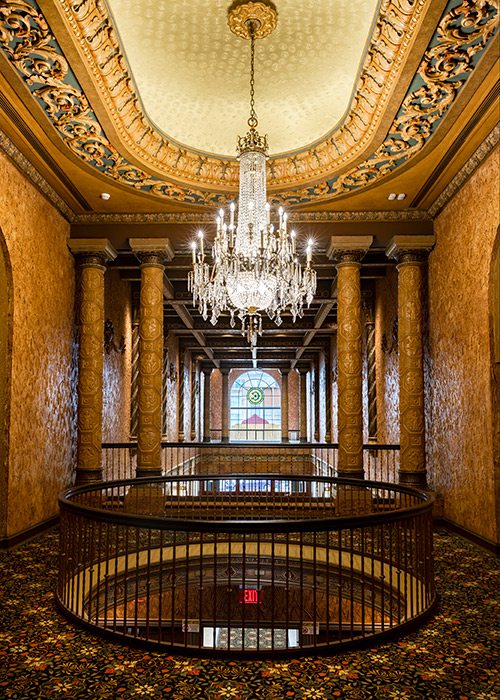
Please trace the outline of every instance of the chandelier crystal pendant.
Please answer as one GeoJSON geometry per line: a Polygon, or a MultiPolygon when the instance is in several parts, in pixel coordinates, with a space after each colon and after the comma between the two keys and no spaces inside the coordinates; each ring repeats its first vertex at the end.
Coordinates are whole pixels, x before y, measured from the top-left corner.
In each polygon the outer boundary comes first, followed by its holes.
{"type": "Polygon", "coordinates": [[[270,205],[266,200],[266,162],[268,150],[267,137],[259,135],[254,96],[254,74],[255,40],[269,35],[277,24],[277,10],[271,2],[234,2],[228,10],[228,24],[233,33],[250,40],[250,115],[248,121],[249,130],[244,137],[238,137],[237,147],[240,169],[238,210],[231,202],[228,220],[223,209],[219,210],[215,237],[212,247],[212,267],[206,262],[204,232],[198,231],[198,242],[192,241],[192,270],[188,276],[188,288],[205,321],[210,315],[211,323],[215,325],[220,315],[228,310],[231,318],[231,327],[235,326],[235,315],[241,320],[242,332],[247,338],[253,351],[256,347],[258,336],[262,334],[262,311],[278,325],[282,324],[282,312],[289,310],[294,321],[303,315],[304,304],[310,305],[316,290],[316,273],[312,267],[312,240],[308,241],[306,252],[306,267],[302,267],[298,256],[295,230],[289,230],[287,214],[279,207],[277,219],[273,224],[270,205]]]}

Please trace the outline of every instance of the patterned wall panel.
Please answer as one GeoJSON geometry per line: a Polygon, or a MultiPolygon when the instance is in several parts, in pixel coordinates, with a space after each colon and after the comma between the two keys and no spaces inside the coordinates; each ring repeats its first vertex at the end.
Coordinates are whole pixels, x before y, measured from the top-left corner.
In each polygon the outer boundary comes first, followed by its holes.
{"type": "Polygon", "coordinates": [[[72,478],[76,428],[74,406],[76,365],[72,363],[74,336],[74,270],[73,259],[67,247],[69,226],[62,218],[4,156],[0,154],[0,230],[5,239],[12,266],[13,286],[13,330],[9,468],[8,481],[8,511],[7,534],[14,534],[58,513],[57,497],[61,489],[69,484],[72,478]]]}
{"type": "Polygon", "coordinates": [[[493,247],[499,221],[499,153],[498,148],[483,163],[438,217],[435,223],[436,246],[429,259],[429,338],[428,375],[430,379],[426,399],[427,452],[429,481],[436,490],[444,496],[444,514],[453,521],[493,541],[499,541],[498,524],[498,474],[494,474],[492,424],[492,369],[490,361],[490,326],[488,296],[488,280],[493,247]]]}

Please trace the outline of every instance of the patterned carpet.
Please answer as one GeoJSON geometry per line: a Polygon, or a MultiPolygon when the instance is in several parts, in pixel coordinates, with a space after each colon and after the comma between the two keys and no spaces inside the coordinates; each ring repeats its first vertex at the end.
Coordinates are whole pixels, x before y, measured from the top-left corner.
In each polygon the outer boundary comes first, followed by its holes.
{"type": "Polygon", "coordinates": [[[0,698],[62,698],[95,699],[170,698],[174,700],[322,700],[342,698],[350,700],[392,698],[446,700],[496,700],[499,696],[499,565],[496,557],[457,537],[441,531],[436,534],[436,574],[440,603],[437,614],[426,626],[396,642],[330,657],[276,662],[265,661],[229,662],[180,658],[148,652],[102,641],[66,621],[55,609],[54,599],[57,559],[57,533],[51,532],[9,553],[0,552],[0,698]]]}

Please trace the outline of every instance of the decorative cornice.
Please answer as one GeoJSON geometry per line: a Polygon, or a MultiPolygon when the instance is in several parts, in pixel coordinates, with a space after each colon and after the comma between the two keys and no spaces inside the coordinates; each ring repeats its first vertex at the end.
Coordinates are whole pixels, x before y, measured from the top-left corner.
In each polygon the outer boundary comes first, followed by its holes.
{"type": "Polygon", "coordinates": [[[483,141],[472,155],[430,207],[428,213],[434,219],[451,200],[473,173],[499,143],[500,137],[500,125],[497,124],[483,141]]]}
{"type": "Polygon", "coordinates": [[[33,184],[66,219],[71,223],[74,221],[74,213],[40,173],[25,157],[7,136],[4,132],[0,130],[0,149],[33,184]]]}
{"type": "MultiPolygon", "coordinates": [[[[117,224],[215,224],[215,212],[201,212],[154,213],[133,213],[129,214],[115,213],[98,213],[78,214],[74,216],[73,223],[82,225],[117,224]]],[[[398,221],[403,222],[430,221],[431,217],[425,211],[411,210],[401,210],[397,211],[352,211],[332,212],[326,211],[290,212],[289,223],[302,223],[315,222],[319,223],[340,222],[385,222],[398,221]]]]}

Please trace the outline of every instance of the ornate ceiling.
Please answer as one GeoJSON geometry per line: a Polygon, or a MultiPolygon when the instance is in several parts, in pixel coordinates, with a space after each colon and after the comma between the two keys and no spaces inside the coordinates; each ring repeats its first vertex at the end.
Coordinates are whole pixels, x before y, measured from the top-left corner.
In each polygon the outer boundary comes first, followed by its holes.
{"type": "MultiPolygon", "coordinates": [[[[238,163],[233,156],[235,136],[244,130],[248,107],[248,45],[228,30],[223,0],[165,0],[144,4],[113,0],[72,0],[1,0],[0,5],[0,127],[41,172],[76,215],[87,211],[140,212],[181,211],[196,205],[215,206],[234,197],[238,184],[238,163]],[[95,201],[102,190],[112,193],[111,204],[95,201]]],[[[267,167],[270,199],[310,210],[378,210],[387,208],[388,192],[406,192],[410,201],[396,206],[429,207],[496,122],[494,87],[497,79],[496,0],[384,0],[377,8],[372,0],[362,0],[362,7],[344,2],[282,0],[278,3],[279,21],[275,33],[257,43],[257,103],[261,132],[268,132],[272,151],[267,167]]]]}
{"type": "MultiPolygon", "coordinates": [[[[145,112],[151,120],[170,140],[209,155],[222,154],[223,159],[235,158],[236,135],[247,130],[249,96],[250,44],[231,33],[226,22],[227,0],[197,0],[196,4],[171,0],[144,5],[126,0],[108,0],[108,5],[145,112]]],[[[270,36],[256,43],[256,96],[259,121],[268,136],[272,154],[304,149],[308,144],[324,140],[325,134],[331,133],[348,108],[360,65],[365,57],[365,46],[370,38],[377,8],[377,0],[362,0],[354,6],[345,0],[332,3],[328,0],[316,0],[313,12],[303,12],[303,0],[280,0],[278,26],[270,36]]]]}

